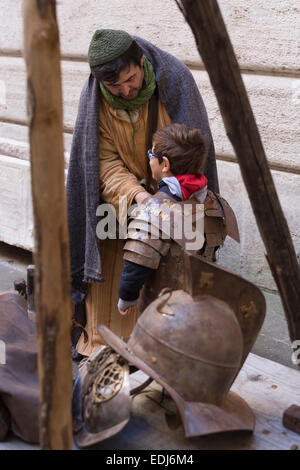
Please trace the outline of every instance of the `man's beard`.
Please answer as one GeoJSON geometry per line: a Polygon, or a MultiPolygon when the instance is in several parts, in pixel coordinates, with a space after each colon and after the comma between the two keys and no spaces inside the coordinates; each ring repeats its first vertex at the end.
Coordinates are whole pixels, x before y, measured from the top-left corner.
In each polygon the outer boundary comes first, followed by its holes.
{"type": "Polygon", "coordinates": [[[128,94],[130,95],[125,96],[121,94],[120,95],[122,98],[128,100],[135,99],[138,95],[141,89],[142,88],[138,88],[133,90],[128,94]]]}

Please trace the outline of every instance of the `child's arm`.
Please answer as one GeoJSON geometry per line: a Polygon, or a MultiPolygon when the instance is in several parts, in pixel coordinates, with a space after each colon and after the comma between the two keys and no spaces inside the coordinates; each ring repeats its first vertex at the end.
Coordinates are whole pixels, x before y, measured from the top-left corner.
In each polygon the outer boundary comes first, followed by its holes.
{"type": "Polygon", "coordinates": [[[155,271],[154,269],[139,265],[135,263],[125,260],[121,277],[120,281],[119,296],[118,308],[120,313],[124,315],[131,312],[129,309],[133,308],[136,304],[139,296],[140,290],[150,275],[155,271]]]}

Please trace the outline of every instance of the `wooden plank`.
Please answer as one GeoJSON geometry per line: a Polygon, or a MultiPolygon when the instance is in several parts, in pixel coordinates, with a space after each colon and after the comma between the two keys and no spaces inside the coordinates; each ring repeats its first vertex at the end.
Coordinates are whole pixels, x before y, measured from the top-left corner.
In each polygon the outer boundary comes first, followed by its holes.
{"type": "Polygon", "coordinates": [[[256,427],[254,443],[255,448],[276,449],[289,449],[294,445],[298,445],[300,450],[300,436],[286,429],[282,424],[282,418],[284,410],[293,403],[300,401],[300,375],[299,371],[291,369],[264,358],[251,354],[249,358],[247,366],[234,385],[233,390],[242,395],[248,402],[255,412],[256,418],[256,427]]]}
{"type": "MultiPolygon", "coordinates": [[[[111,5],[95,0],[79,0],[77,9],[73,7],[72,0],[65,0],[58,3],[58,17],[60,29],[62,53],[71,57],[86,57],[89,42],[95,29],[102,27],[120,29],[124,29],[124,10],[126,14],[126,27],[129,32],[145,38],[162,48],[167,50],[182,60],[197,64],[202,64],[196,49],[195,42],[188,25],[184,22],[173,0],[166,0],[162,2],[151,0],[125,2],[125,0],[115,0],[111,5]]],[[[299,35],[299,0],[273,0],[269,3],[262,0],[228,0],[220,0],[220,6],[234,46],[240,65],[242,69],[275,71],[281,73],[291,72],[299,74],[299,65],[297,39],[299,35]]],[[[5,13],[3,17],[4,28],[0,29],[0,49],[7,53],[12,53],[16,51],[21,54],[22,44],[21,0],[1,0],[1,7],[5,13]]]]}
{"type": "Polygon", "coordinates": [[[66,197],[64,183],[64,172],[62,102],[59,37],[56,16],[56,2],[48,0],[41,2],[26,0],[24,4],[24,54],[27,71],[27,104],[30,133],[30,150],[32,185],[32,194],[35,228],[35,249],[34,253],[35,277],[34,301],[37,319],[38,368],[40,391],[39,430],[40,443],[42,450],[63,450],[72,449],[73,440],[72,431],[71,399],[72,387],[71,338],[71,323],[72,315],[69,254],[69,242],[67,224],[66,197]]]}
{"type": "MultiPolygon", "coordinates": [[[[164,412],[174,410],[174,404],[167,398],[159,405],[161,387],[154,382],[148,387],[147,391],[134,398],[132,404],[132,413],[130,421],[120,433],[92,447],[101,450],[121,450],[130,449],[139,450],[143,449],[196,450],[288,450],[296,446],[300,449],[300,436],[282,426],[282,413],[290,404],[300,400],[300,372],[250,353],[231,389],[237,393],[249,404],[255,415],[256,423],[254,433],[229,433],[187,439],[184,434],[182,426],[174,431],[169,429],[165,420],[164,412]]],[[[147,376],[139,371],[133,375],[131,383],[135,386],[143,382],[147,376]]]]}
{"type": "MultiPolygon", "coordinates": [[[[248,403],[255,415],[256,423],[253,434],[243,433],[206,436],[189,439],[185,437],[182,426],[174,432],[167,427],[165,419],[165,411],[174,410],[174,406],[167,397],[160,405],[158,403],[161,397],[161,387],[154,382],[140,395],[132,400],[132,409],[130,421],[122,431],[110,438],[93,446],[93,450],[180,450],[281,450],[300,449],[300,438],[298,434],[285,428],[282,424],[283,411],[296,400],[300,401],[300,372],[290,368],[251,353],[250,353],[231,389],[239,394],[248,403]]],[[[38,449],[38,446],[31,446],[11,436],[8,441],[0,444],[0,450],[9,449],[38,449]]],[[[132,387],[140,384],[146,379],[146,375],[139,371],[130,376],[132,387]]]]}
{"type": "MultiPolygon", "coordinates": [[[[299,153],[300,129],[299,101],[296,93],[298,85],[300,91],[300,79],[247,75],[243,77],[250,99],[270,164],[285,166],[300,173],[299,153]]],[[[0,120],[9,120],[13,122],[26,121],[25,96],[25,82],[24,63],[23,59],[0,57],[0,73],[6,85],[6,106],[0,106],[0,120]]],[[[90,73],[86,63],[62,61],[64,108],[64,126],[72,130],[75,123],[79,98],[83,84],[90,73]]],[[[206,105],[217,154],[225,157],[235,158],[232,147],[227,137],[215,96],[206,72],[192,71],[206,105]]]]}

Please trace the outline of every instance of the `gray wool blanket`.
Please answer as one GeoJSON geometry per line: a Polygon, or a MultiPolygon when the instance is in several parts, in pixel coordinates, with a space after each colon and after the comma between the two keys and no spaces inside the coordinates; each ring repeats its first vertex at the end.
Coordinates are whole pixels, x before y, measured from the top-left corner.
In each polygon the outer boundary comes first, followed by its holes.
{"type": "MultiPolygon", "coordinates": [[[[99,121],[100,89],[98,83],[94,77],[90,75],[83,88],[80,99],[78,112],[73,137],[67,182],[68,223],[69,231],[72,278],[79,277],[86,282],[94,282],[101,281],[101,263],[98,240],[96,234],[96,226],[98,222],[96,215],[96,210],[100,202],[99,185],[99,121]]],[[[154,67],[159,95],[173,123],[182,123],[192,127],[199,128],[209,136],[211,143],[205,171],[204,172],[208,179],[208,187],[218,193],[218,181],[214,148],[205,107],[197,86],[189,69],[180,61],[168,53],[158,48],[149,42],[138,37],[134,37],[154,67]]]]}

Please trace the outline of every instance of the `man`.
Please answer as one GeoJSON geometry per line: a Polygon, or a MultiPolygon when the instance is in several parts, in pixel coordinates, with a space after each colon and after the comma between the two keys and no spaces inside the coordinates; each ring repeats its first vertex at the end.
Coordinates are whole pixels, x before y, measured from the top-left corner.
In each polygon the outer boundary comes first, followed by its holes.
{"type": "MultiPolygon", "coordinates": [[[[189,69],[174,57],[141,38],[129,36],[128,32],[103,29],[95,32],[89,45],[88,59],[92,72],[82,90],[74,133],[70,159],[67,187],[72,280],[88,283],[88,294],[86,299],[88,343],[84,343],[84,336],[80,338],[77,348],[78,353],[89,355],[102,342],[96,328],[99,323],[105,324],[126,340],[134,326],[135,318],[120,318],[117,307],[118,297],[118,285],[122,267],[122,240],[105,240],[98,246],[96,231],[97,221],[96,212],[100,200],[112,204],[118,213],[119,197],[126,197],[128,209],[132,203],[141,203],[150,195],[141,183],[147,176],[147,152],[152,131],[175,122],[200,129],[209,138],[209,150],[205,172],[209,189],[218,192],[218,182],[214,150],[205,107],[196,84],[189,69]],[[105,280],[105,285],[98,282],[105,280]]],[[[72,290],[75,303],[83,298],[77,283],[77,288],[72,290]]]]}

